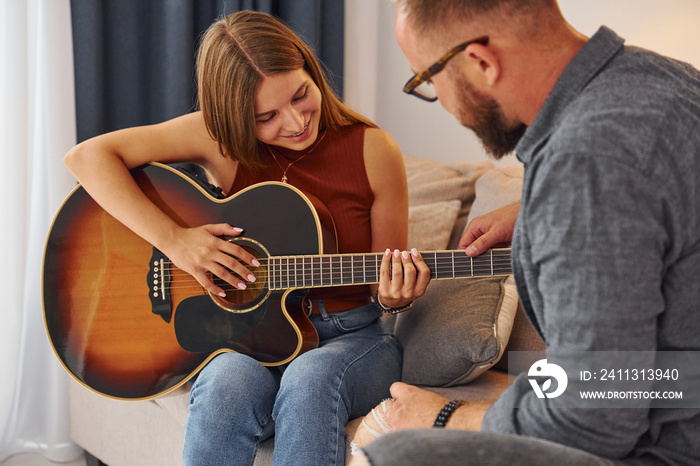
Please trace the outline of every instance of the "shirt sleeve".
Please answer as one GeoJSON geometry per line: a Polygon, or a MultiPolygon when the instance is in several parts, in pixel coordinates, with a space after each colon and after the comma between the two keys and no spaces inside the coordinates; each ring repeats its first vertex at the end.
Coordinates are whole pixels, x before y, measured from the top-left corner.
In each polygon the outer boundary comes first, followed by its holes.
{"type": "MultiPolygon", "coordinates": [[[[537,320],[546,340],[548,359],[570,351],[654,351],[657,343],[657,320],[665,309],[662,290],[663,254],[669,240],[664,221],[664,191],[642,170],[618,157],[601,154],[575,153],[549,157],[525,187],[517,231],[519,244],[528,249],[529,263],[522,264],[524,279],[537,320]]],[[[649,426],[647,409],[570,408],[552,405],[537,397],[528,380],[527,374],[521,374],[487,412],[482,425],[483,431],[529,436],[552,441],[611,458],[621,458],[629,454],[649,426]]]]}

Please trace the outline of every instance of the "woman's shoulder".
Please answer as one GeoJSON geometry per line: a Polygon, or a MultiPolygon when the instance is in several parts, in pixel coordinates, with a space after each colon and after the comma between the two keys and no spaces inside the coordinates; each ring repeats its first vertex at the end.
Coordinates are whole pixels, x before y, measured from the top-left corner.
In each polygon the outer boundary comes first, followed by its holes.
{"type": "Polygon", "coordinates": [[[342,126],[339,129],[336,134],[338,139],[351,138],[356,138],[364,141],[365,149],[369,145],[371,148],[380,147],[398,146],[392,137],[385,131],[379,128],[368,125],[364,123],[359,122],[353,124],[342,126]]]}
{"type": "Polygon", "coordinates": [[[376,127],[372,127],[366,126],[364,133],[365,141],[371,144],[389,146],[394,146],[398,147],[398,145],[388,132],[376,127]]]}
{"type": "Polygon", "coordinates": [[[384,174],[389,173],[401,173],[405,172],[403,157],[401,150],[399,146],[389,133],[378,128],[366,127],[364,135],[364,158],[365,166],[371,183],[375,178],[383,178],[384,174]]]}
{"type": "Polygon", "coordinates": [[[366,127],[364,134],[364,144],[365,154],[376,154],[395,159],[396,158],[402,158],[401,150],[398,144],[388,132],[378,128],[366,127]]]}

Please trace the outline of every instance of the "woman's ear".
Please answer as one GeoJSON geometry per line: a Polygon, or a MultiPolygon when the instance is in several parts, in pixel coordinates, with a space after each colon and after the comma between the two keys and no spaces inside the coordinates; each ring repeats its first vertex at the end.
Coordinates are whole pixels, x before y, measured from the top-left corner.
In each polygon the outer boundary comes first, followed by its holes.
{"type": "Polygon", "coordinates": [[[494,86],[498,81],[500,77],[500,62],[496,53],[486,45],[476,43],[468,45],[465,51],[472,64],[476,67],[478,72],[482,74],[485,83],[489,86],[494,86]]]}

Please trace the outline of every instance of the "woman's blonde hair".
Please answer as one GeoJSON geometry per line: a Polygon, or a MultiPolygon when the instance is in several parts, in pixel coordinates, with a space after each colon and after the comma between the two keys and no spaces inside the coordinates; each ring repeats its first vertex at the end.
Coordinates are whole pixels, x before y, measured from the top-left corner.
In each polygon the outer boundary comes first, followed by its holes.
{"type": "Polygon", "coordinates": [[[218,141],[221,153],[239,162],[248,169],[263,168],[267,163],[260,156],[260,143],[255,136],[255,95],[264,77],[304,68],[319,89],[322,97],[320,127],[332,132],[344,126],[360,122],[375,127],[373,123],[347,107],[336,97],[327,82],[316,58],[308,46],[286,26],[269,14],[251,11],[240,11],[217,21],[209,27],[202,38],[197,57],[198,101],[206,126],[212,137],[218,141]]]}

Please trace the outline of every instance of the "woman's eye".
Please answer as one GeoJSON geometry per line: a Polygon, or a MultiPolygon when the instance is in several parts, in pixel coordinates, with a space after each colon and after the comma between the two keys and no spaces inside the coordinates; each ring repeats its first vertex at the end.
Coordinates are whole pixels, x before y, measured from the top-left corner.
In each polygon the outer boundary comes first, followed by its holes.
{"type": "Polygon", "coordinates": [[[257,123],[264,124],[268,123],[272,121],[274,117],[274,114],[273,114],[268,117],[268,118],[257,120],[257,123]]]}
{"type": "Polygon", "coordinates": [[[302,101],[308,97],[308,86],[304,91],[302,95],[294,98],[293,100],[296,102],[302,101]]]}

